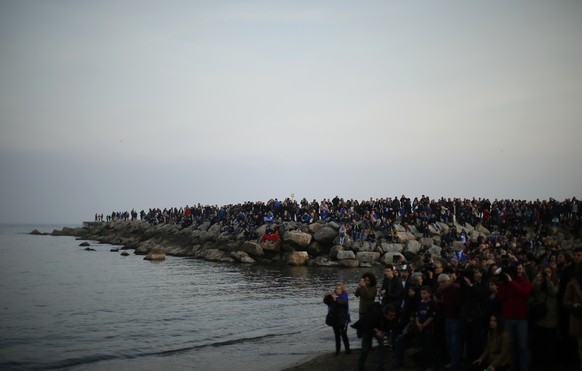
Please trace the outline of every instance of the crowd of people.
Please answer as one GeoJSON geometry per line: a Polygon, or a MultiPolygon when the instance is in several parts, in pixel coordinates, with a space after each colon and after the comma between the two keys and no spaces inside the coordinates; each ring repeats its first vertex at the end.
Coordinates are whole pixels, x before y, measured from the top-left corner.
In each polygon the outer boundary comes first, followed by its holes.
{"type": "MultiPolygon", "coordinates": [[[[426,196],[416,197],[412,200],[404,195],[400,197],[375,199],[364,201],[338,198],[308,201],[304,198],[300,201],[288,198],[283,200],[273,199],[266,202],[249,202],[220,206],[202,205],[143,210],[138,213],[134,210],[122,212],[113,212],[105,217],[109,220],[142,220],[152,224],[172,223],[186,227],[207,222],[221,224],[221,231],[238,235],[242,232],[249,239],[255,239],[254,230],[266,222],[281,224],[289,222],[313,223],[322,220],[336,222],[342,226],[340,232],[356,241],[367,240],[373,243],[382,239],[393,241],[398,239],[394,225],[398,223],[406,228],[413,226],[428,237],[432,225],[438,232],[440,223],[465,225],[467,223],[474,226],[478,224],[498,232],[500,236],[510,233],[515,238],[530,238],[533,243],[537,243],[548,234],[548,229],[552,227],[564,227],[579,236],[582,221],[579,213],[580,201],[575,198],[558,201],[554,199],[530,201],[518,200],[459,199],[432,199],[426,196]],[[533,239],[526,235],[527,227],[533,227],[537,232],[533,239]]],[[[452,234],[442,234],[444,244],[467,237],[460,231],[452,230],[452,234]]],[[[96,220],[103,220],[103,216],[96,213],[96,220]]]]}
{"type": "MultiPolygon", "coordinates": [[[[418,261],[397,261],[386,267],[381,282],[370,272],[365,273],[354,294],[359,300],[359,317],[354,325],[363,344],[358,367],[363,370],[374,341],[378,343],[381,357],[388,348],[394,352],[394,367],[402,366],[408,356],[424,369],[439,370],[446,365],[453,371],[464,369],[514,370],[529,371],[531,364],[544,371],[558,360],[564,363],[582,362],[582,249],[566,250],[557,244],[548,244],[546,238],[558,229],[570,238],[579,239],[582,223],[579,199],[526,201],[522,200],[454,199],[408,198],[404,196],[360,201],[336,197],[317,201],[287,199],[219,206],[203,205],[111,213],[106,220],[140,220],[153,224],[175,224],[186,227],[207,223],[221,225],[221,233],[243,234],[248,240],[259,240],[256,229],[266,223],[280,227],[288,223],[335,222],[339,227],[339,241],[342,245],[347,238],[374,243],[385,241],[398,242],[397,224],[408,230],[414,227],[426,237],[440,235],[441,256],[436,257],[422,250],[418,261]],[[473,238],[462,228],[468,224],[485,226],[492,234],[473,238]],[[463,250],[452,250],[452,243],[461,240],[463,250]]],[[[323,300],[328,306],[338,355],[343,341],[346,352],[351,352],[347,335],[349,322],[349,294],[342,283],[323,300]]],[[[279,228],[274,228],[262,239],[279,238],[279,228]]],[[[103,215],[96,215],[96,220],[103,220],[103,215]]]]}
{"type": "MultiPolygon", "coordinates": [[[[354,294],[359,300],[359,320],[352,325],[362,340],[362,348],[359,360],[359,369],[364,371],[368,355],[374,342],[378,344],[380,367],[384,362],[384,352],[394,351],[392,369],[402,367],[407,360],[422,369],[440,370],[446,367],[452,371],[467,370],[551,370],[553,365],[582,365],[582,247],[569,251],[564,251],[545,260],[523,260],[510,252],[499,260],[492,260],[486,255],[475,255],[454,264],[430,257],[420,261],[418,265],[410,264],[386,265],[383,279],[377,280],[372,272],[364,273],[354,294]]],[[[330,313],[349,312],[348,297],[345,293],[344,285],[337,285],[335,300],[325,299],[330,313]]],[[[342,315],[333,324],[336,341],[336,354],[340,353],[340,338],[346,339],[350,316],[342,315]]],[[[345,347],[349,353],[349,343],[344,339],[345,347]]]]}

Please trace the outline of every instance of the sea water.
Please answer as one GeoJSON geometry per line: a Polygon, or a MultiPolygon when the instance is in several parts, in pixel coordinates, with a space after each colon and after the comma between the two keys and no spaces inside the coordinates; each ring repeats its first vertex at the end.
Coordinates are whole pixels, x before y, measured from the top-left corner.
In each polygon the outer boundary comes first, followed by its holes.
{"type": "MultiPolygon", "coordinates": [[[[335,351],[333,331],[323,323],[327,308],[322,302],[324,294],[332,291],[336,282],[344,281],[350,294],[351,317],[356,321],[358,299],[353,296],[359,277],[366,270],[278,265],[247,265],[209,262],[187,258],[169,257],[163,262],[149,262],[129,250],[130,255],[125,257],[110,251],[113,246],[89,241],[96,251],[85,251],[76,238],[29,235],[34,228],[47,233],[63,226],[0,225],[0,369],[136,370],[183,369],[218,370],[279,370],[320,353],[335,351]]],[[[359,346],[354,330],[348,330],[353,348],[359,346]]]]}

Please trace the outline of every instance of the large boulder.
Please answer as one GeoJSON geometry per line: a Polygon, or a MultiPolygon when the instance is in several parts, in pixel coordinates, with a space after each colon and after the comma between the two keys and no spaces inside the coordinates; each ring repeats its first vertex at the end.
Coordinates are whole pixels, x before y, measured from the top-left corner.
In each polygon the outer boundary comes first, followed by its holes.
{"type": "Polygon", "coordinates": [[[421,246],[420,242],[419,242],[415,240],[409,240],[406,244],[405,252],[406,251],[414,254],[418,254],[420,251],[422,246],[421,246]]]}
{"type": "Polygon", "coordinates": [[[320,229],[314,234],[313,238],[317,241],[324,243],[332,243],[335,238],[338,234],[338,231],[328,226],[324,226],[324,227],[320,229]]]}
{"type": "Polygon", "coordinates": [[[211,236],[216,237],[219,235],[221,228],[220,224],[216,223],[209,227],[207,231],[211,236]]]}
{"type": "Polygon", "coordinates": [[[363,241],[361,240],[356,242],[352,245],[352,249],[357,252],[369,252],[373,251],[375,246],[373,245],[368,241],[363,241]]]}
{"type": "Polygon", "coordinates": [[[337,259],[337,256],[340,251],[344,251],[344,247],[340,245],[336,245],[332,247],[329,252],[329,258],[334,260],[337,259]]]}
{"type": "Polygon", "coordinates": [[[164,250],[160,248],[153,248],[144,258],[144,260],[155,261],[162,261],[166,259],[166,254],[164,250]]]}
{"type": "Polygon", "coordinates": [[[423,237],[423,233],[419,231],[416,227],[416,226],[413,225],[409,227],[409,232],[413,234],[417,239],[419,239],[423,237]]]}
{"type": "Polygon", "coordinates": [[[394,224],[394,228],[398,233],[405,232],[406,232],[406,228],[400,224],[394,224]]]}
{"type": "Polygon", "coordinates": [[[210,222],[205,222],[203,223],[197,228],[201,231],[207,231],[210,226],[210,222]]]}
{"type": "Polygon", "coordinates": [[[416,240],[416,236],[410,232],[399,232],[398,234],[398,238],[400,243],[404,243],[407,241],[412,240],[416,240]]]}
{"type": "Polygon", "coordinates": [[[321,256],[320,256],[315,259],[315,263],[313,263],[317,266],[324,267],[336,267],[340,264],[336,261],[331,260],[329,257],[321,256]]]}
{"type": "Polygon", "coordinates": [[[424,237],[420,239],[420,244],[424,247],[429,247],[433,245],[434,243],[433,239],[432,238],[424,237]]]}
{"type": "Polygon", "coordinates": [[[247,254],[255,259],[264,257],[264,251],[260,244],[255,242],[247,241],[240,246],[239,250],[247,254]]]}
{"type": "Polygon", "coordinates": [[[307,262],[309,258],[308,253],[305,251],[296,251],[288,253],[287,258],[287,264],[294,266],[299,266],[306,265],[307,262]]]}
{"type": "Polygon", "coordinates": [[[255,260],[249,256],[246,252],[242,251],[235,251],[230,254],[230,255],[235,261],[243,263],[251,264],[255,263],[255,260]]]}
{"type": "Polygon", "coordinates": [[[208,261],[220,261],[223,257],[224,256],[224,252],[220,250],[216,249],[210,249],[200,252],[200,257],[208,261]]]}
{"type": "Polygon", "coordinates": [[[356,256],[353,251],[349,250],[345,251],[341,250],[343,251],[338,251],[337,254],[336,259],[338,260],[355,259],[356,257],[356,256]]]}
{"type": "Polygon", "coordinates": [[[208,231],[200,231],[199,239],[201,243],[203,243],[211,241],[215,239],[216,237],[217,236],[208,231]]]}
{"type": "Polygon", "coordinates": [[[309,244],[309,246],[307,250],[309,254],[310,255],[314,256],[318,256],[322,255],[328,250],[328,246],[325,245],[320,242],[316,241],[314,241],[309,244]]]}
{"type": "Polygon", "coordinates": [[[311,223],[310,225],[309,223],[308,229],[309,233],[314,234],[319,230],[322,228],[323,228],[323,224],[319,223],[311,223]]]}
{"type": "Polygon", "coordinates": [[[386,243],[382,243],[381,246],[382,250],[384,253],[395,252],[402,253],[402,252],[404,248],[402,244],[398,244],[392,243],[390,244],[386,243]]]}
{"type": "Polygon", "coordinates": [[[478,224],[476,227],[476,231],[483,235],[489,235],[490,233],[490,231],[485,227],[481,224],[478,224]]]}
{"type": "Polygon", "coordinates": [[[341,225],[334,221],[332,221],[327,224],[327,226],[328,226],[336,230],[339,230],[340,226],[341,225]]]}
{"type": "Polygon", "coordinates": [[[377,262],[380,258],[381,254],[377,252],[358,252],[356,255],[356,259],[361,263],[359,264],[366,263],[372,263],[377,262]]]}
{"type": "Polygon", "coordinates": [[[439,235],[441,231],[440,227],[438,230],[433,224],[430,224],[429,227],[429,231],[433,236],[438,235],[439,235]]]}
{"type": "Polygon", "coordinates": [[[441,257],[442,248],[441,247],[436,245],[431,245],[433,246],[429,247],[427,251],[433,256],[437,257],[441,257]]]}
{"type": "Polygon", "coordinates": [[[356,259],[346,259],[338,261],[338,264],[343,267],[350,268],[356,268],[360,266],[360,262],[356,259]]]}
{"type": "Polygon", "coordinates": [[[405,256],[402,253],[398,252],[388,252],[381,257],[380,262],[384,264],[384,265],[389,264],[394,264],[395,259],[393,258],[398,255],[400,263],[401,262],[405,262],[406,260],[405,256]]]}
{"type": "Polygon", "coordinates": [[[285,233],[284,242],[291,244],[293,246],[303,248],[307,248],[311,242],[312,238],[311,234],[295,230],[285,233]]]}

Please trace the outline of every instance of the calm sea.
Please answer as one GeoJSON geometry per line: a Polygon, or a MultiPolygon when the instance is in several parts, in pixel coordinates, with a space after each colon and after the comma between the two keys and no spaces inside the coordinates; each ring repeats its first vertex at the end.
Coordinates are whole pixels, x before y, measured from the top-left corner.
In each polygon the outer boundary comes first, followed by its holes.
{"type": "MultiPolygon", "coordinates": [[[[63,225],[0,225],[0,369],[136,370],[183,369],[218,370],[279,370],[317,354],[334,350],[333,331],[323,323],[326,309],[322,301],[324,293],[332,291],[336,281],[345,281],[351,294],[364,269],[346,269],[276,266],[254,266],[217,263],[173,257],[161,262],[144,261],[142,256],[132,255],[123,258],[119,252],[110,252],[111,245],[92,243],[95,252],[85,251],[73,237],[29,236],[33,228],[47,233],[63,225]]],[[[357,318],[357,299],[350,294],[352,318],[357,318]]],[[[352,347],[360,347],[354,330],[349,329],[352,347]]]]}

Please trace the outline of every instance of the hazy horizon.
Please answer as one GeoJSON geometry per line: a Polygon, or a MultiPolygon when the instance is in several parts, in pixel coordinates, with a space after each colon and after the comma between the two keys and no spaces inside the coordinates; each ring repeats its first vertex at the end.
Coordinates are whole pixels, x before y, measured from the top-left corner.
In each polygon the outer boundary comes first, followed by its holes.
{"type": "Polygon", "coordinates": [[[320,200],[337,196],[358,199],[427,195],[433,198],[563,199],[582,196],[582,145],[582,2],[536,1],[469,3],[452,1],[434,2],[261,1],[76,1],[64,0],[26,2],[9,0],[0,4],[0,223],[68,223],[92,220],[95,213],[204,204],[222,205],[290,197],[320,200]]]}

